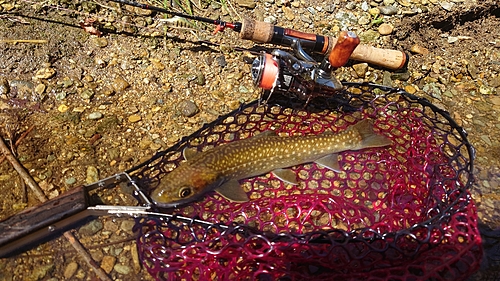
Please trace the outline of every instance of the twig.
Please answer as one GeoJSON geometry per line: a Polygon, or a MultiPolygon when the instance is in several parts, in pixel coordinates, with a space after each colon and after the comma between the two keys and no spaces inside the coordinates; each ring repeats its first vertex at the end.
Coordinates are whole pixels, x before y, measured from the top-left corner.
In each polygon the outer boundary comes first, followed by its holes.
{"type": "MultiPolygon", "coordinates": [[[[14,168],[19,174],[35,194],[38,200],[45,203],[48,199],[38,185],[24,168],[12,154],[2,138],[0,136],[0,150],[5,156],[13,166],[14,168]]],[[[64,235],[69,242],[75,249],[78,253],[87,263],[93,270],[100,279],[104,281],[111,281],[111,280],[104,271],[91,257],[76,238],[70,231],[65,231],[64,235]]]]}
{"type": "Polygon", "coordinates": [[[15,157],[13,155],[10,150],[7,146],[2,138],[0,138],[0,150],[11,164],[12,164],[14,168],[20,175],[26,183],[31,189],[35,194],[39,201],[46,202],[47,200],[46,196],[37,184],[15,157]]]}
{"type": "Polygon", "coordinates": [[[15,43],[13,44],[20,43],[27,43],[40,44],[44,44],[48,42],[48,40],[38,40],[20,39],[3,39],[1,40],[0,41],[2,43],[15,43]]]}
{"type": "MultiPolygon", "coordinates": [[[[13,152],[19,145],[24,138],[34,129],[34,125],[32,125],[32,126],[27,129],[29,130],[27,130],[22,134],[21,135],[15,142],[13,146],[11,148],[13,152]]],[[[5,160],[6,156],[5,154],[1,157],[0,158],[0,164],[5,160]]]]}

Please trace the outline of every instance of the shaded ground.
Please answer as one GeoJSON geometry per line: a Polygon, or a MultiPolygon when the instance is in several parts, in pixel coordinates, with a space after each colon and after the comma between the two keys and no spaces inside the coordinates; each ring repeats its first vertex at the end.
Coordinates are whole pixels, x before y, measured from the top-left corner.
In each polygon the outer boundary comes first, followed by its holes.
{"type": "MultiPolygon", "coordinates": [[[[258,98],[259,92],[253,88],[247,62],[248,53],[234,50],[232,46],[251,48],[253,43],[240,41],[232,30],[213,36],[204,30],[194,32],[158,27],[160,16],[133,9],[122,9],[112,3],[74,2],[49,2],[44,4],[64,6],[67,10],[55,10],[40,3],[3,1],[0,16],[0,39],[48,40],[41,44],[0,42],[0,117],[3,138],[14,142],[33,125],[33,129],[19,144],[16,155],[49,196],[54,197],[78,185],[92,182],[130,168],[151,157],[156,151],[165,149],[219,115],[238,107],[240,103],[258,98]],[[100,38],[85,32],[78,24],[87,18],[97,18],[105,35],[100,38]],[[198,43],[201,39],[222,45],[198,43]]],[[[450,12],[437,5],[427,4],[429,12],[412,15],[386,17],[384,21],[395,25],[393,35],[375,37],[369,44],[408,51],[418,46],[429,51],[412,54],[407,73],[387,73],[382,69],[369,67],[363,78],[350,67],[340,70],[338,75],[349,81],[373,81],[403,88],[420,96],[424,96],[450,112],[452,117],[469,132],[469,140],[477,150],[477,180],[473,191],[482,221],[491,228],[499,227],[500,144],[498,140],[500,115],[500,10],[495,1],[458,1],[450,12]]],[[[110,265],[111,277],[123,280],[151,280],[134,257],[134,237],[127,219],[101,217],[95,225],[78,231],[77,235],[96,261],[110,265]]],[[[52,277],[62,280],[73,278],[89,280],[95,277],[63,238],[58,238],[18,257],[0,261],[0,280],[47,280],[52,277]],[[76,272],[70,275],[73,263],[77,263],[76,272]]],[[[311,24],[301,17],[307,7],[304,3],[292,8],[296,17],[288,21],[278,10],[283,8],[275,2],[258,2],[255,9],[236,8],[239,13],[262,20],[276,13],[277,25],[333,36],[346,21],[335,17],[340,11],[350,12],[359,18],[368,14],[360,9],[361,1],[352,9],[347,9],[346,3],[338,1],[335,12],[327,12],[325,8],[310,16],[311,24]]],[[[38,204],[37,199],[25,189],[19,177],[5,160],[0,166],[0,189],[3,195],[0,207],[0,219],[13,215],[26,207],[38,204]]],[[[204,15],[211,17],[219,15],[226,20],[239,20],[232,10],[228,13],[219,7],[206,4],[204,15]]],[[[108,199],[114,203],[130,202],[127,195],[119,190],[110,193],[108,199]]],[[[377,28],[349,21],[354,31],[364,34],[377,28]]],[[[325,5],[314,1],[307,4],[316,7],[325,5]]],[[[478,275],[475,280],[486,280],[484,276],[478,275]]]]}

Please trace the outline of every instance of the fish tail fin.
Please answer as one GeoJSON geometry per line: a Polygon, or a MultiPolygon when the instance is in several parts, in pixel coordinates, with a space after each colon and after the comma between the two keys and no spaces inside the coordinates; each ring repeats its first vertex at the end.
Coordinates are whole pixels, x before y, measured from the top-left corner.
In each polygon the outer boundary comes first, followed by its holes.
{"type": "Polygon", "coordinates": [[[351,127],[358,132],[361,137],[361,141],[357,149],[362,149],[366,148],[379,147],[387,146],[392,144],[391,140],[385,136],[381,135],[375,133],[373,129],[373,123],[368,120],[363,120],[351,127]]]}

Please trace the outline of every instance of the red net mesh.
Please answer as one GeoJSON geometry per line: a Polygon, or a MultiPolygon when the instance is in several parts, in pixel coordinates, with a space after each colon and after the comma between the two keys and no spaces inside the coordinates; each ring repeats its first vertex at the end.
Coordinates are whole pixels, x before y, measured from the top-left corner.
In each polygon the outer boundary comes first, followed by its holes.
{"type": "Polygon", "coordinates": [[[144,266],[157,280],[279,280],[328,280],[339,278],[350,280],[461,280],[477,270],[482,255],[475,208],[467,190],[471,186],[473,149],[467,141],[465,134],[446,113],[428,102],[399,90],[368,84],[346,84],[345,90],[334,97],[316,99],[307,109],[297,108],[292,100],[277,96],[267,105],[249,104],[215,121],[144,164],[138,174],[144,183],[154,188],[162,174],[174,169],[182,160],[181,153],[184,147],[199,147],[203,150],[226,143],[246,138],[263,131],[274,130],[283,136],[319,134],[327,130],[338,132],[363,119],[372,119],[377,132],[393,139],[393,145],[389,147],[342,152],[339,156],[342,172],[337,173],[310,163],[290,168],[297,174],[299,185],[288,185],[269,174],[239,181],[251,199],[245,203],[230,202],[214,193],[207,194],[203,200],[172,211],[173,218],[143,218],[138,220],[138,245],[144,266]]]}

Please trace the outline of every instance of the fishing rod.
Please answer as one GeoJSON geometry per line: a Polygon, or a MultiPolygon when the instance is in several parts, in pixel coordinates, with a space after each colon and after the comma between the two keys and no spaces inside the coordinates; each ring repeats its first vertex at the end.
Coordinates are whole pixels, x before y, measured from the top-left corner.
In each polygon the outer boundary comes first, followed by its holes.
{"type": "MultiPolygon", "coordinates": [[[[320,35],[311,33],[307,33],[291,29],[281,27],[268,23],[246,18],[239,22],[233,23],[180,13],[158,7],[127,0],[110,0],[110,1],[171,15],[215,25],[216,26],[214,34],[227,28],[231,29],[240,34],[240,38],[258,43],[267,43],[290,47],[299,44],[302,49],[325,55],[329,55],[337,43],[338,39],[334,37],[320,35]]],[[[401,51],[389,49],[382,49],[363,44],[359,44],[352,52],[349,58],[353,60],[368,63],[393,70],[397,70],[406,67],[408,60],[408,55],[401,51]]],[[[302,56],[309,58],[306,54],[302,52],[302,56]]]]}

